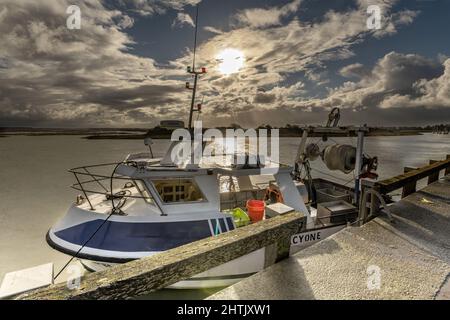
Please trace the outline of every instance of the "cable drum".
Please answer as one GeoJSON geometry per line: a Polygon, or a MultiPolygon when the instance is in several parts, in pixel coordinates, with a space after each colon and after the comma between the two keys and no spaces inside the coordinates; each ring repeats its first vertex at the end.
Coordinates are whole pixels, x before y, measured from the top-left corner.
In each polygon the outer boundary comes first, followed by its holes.
{"type": "Polygon", "coordinates": [[[328,146],[324,149],[323,158],[322,158],[328,169],[333,170],[338,170],[347,174],[354,170],[356,161],[356,148],[350,145],[341,145],[337,144],[328,146]]]}

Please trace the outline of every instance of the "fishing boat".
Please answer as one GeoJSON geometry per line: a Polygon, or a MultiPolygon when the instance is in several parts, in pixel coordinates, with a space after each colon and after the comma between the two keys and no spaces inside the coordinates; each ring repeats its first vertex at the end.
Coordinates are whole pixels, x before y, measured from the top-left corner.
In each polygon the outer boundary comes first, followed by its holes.
{"type": "MultiPolygon", "coordinates": [[[[259,155],[239,154],[246,160],[240,165],[235,163],[238,154],[216,154],[202,158],[199,164],[190,163],[190,157],[173,161],[173,149],[182,144],[191,143],[191,141],[173,141],[162,158],[153,158],[153,152],[128,154],[122,162],[79,167],[70,170],[77,182],[71,187],[82,192],[63,218],[47,232],[47,242],[52,248],[79,259],[89,271],[99,271],[118,263],[122,263],[160,253],[182,245],[231,231],[249,223],[256,223],[263,218],[271,218],[268,214],[256,219],[241,219],[250,213],[249,201],[255,200],[277,213],[273,207],[282,204],[284,212],[297,211],[307,215],[308,222],[305,231],[318,230],[336,226],[343,226],[356,220],[356,208],[350,204],[357,203],[355,189],[322,179],[312,179],[309,173],[303,178],[301,167],[309,169],[308,162],[321,154],[330,169],[348,172],[358,169],[356,182],[373,168],[364,156],[357,161],[359,151],[354,146],[333,144],[320,151],[314,143],[306,145],[307,131],[305,129],[295,165],[291,166],[273,161],[268,157],[261,161],[249,161],[259,155]],[[331,216],[317,214],[322,205],[331,203],[335,206],[348,205],[344,213],[331,216]],[[102,170],[110,173],[97,173],[102,170]]],[[[199,288],[227,286],[263,269],[265,258],[265,248],[256,251],[175,284],[170,288],[199,288]]],[[[320,130],[328,132],[344,129],[325,127],[320,130]]],[[[146,139],[146,143],[151,150],[151,140],[146,139]]]]}
{"type": "MultiPolygon", "coordinates": [[[[47,233],[47,241],[54,249],[78,257],[86,268],[93,271],[101,270],[112,265],[156,254],[185,244],[233,230],[238,226],[231,210],[238,208],[245,210],[248,199],[263,199],[270,184],[275,182],[281,192],[284,204],[297,211],[308,212],[298,187],[291,178],[292,168],[267,161],[264,166],[265,175],[261,177],[261,167],[237,167],[218,162],[217,159],[204,159],[200,165],[195,167],[164,163],[164,159],[152,159],[149,154],[131,154],[122,162],[115,166],[113,181],[124,185],[110,192],[106,186],[103,193],[86,188],[86,184],[101,184],[112,177],[87,172],[99,167],[87,166],[70,170],[80,180],[73,187],[82,191],[85,196],[79,196],[66,215],[47,233]],[[81,182],[80,176],[91,177],[87,182],[81,182]],[[272,167],[274,174],[269,174],[272,167]]],[[[264,266],[264,248],[250,254],[198,275],[173,286],[183,288],[211,287],[228,285],[261,270],[264,266]]]]}
{"type": "MultiPolygon", "coordinates": [[[[294,165],[282,164],[267,157],[244,150],[231,153],[214,153],[201,159],[198,163],[192,163],[192,153],[180,158],[174,157],[174,149],[187,144],[192,145],[194,141],[172,141],[163,157],[154,157],[151,138],[146,138],[145,143],[149,148],[148,152],[129,154],[116,163],[83,166],[69,170],[74,176],[76,181],[72,187],[81,192],[64,217],[48,231],[46,238],[49,245],[59,251],[78,259],[89,271],[99,271],[117,264],[154,255],[199,240],[225,233],[240,227],[290,211],[302,212],[307,218],[305,233],[355,222],[360,179],[369,176],[376,167],[376,159],[365,157],[362,148],[365,129],[359,128],[338,128],[339,111],[333,110],[325,127],[315,128],[305,128],[294,165]],[[350,187],[330,181],[312,178],[309,162],[320,157],[331,170],[355,173],[355,188],[350,187]],[[358,147],[334,144],[321,149],[316,143],[307,144],[308,133],[321,134],[324,142],[329,134],[337,133],[348,133],[352,131],[358,134],[358,147]],[[333,212],[333,207],[340,209],[333,212]]],[[[203,288],[227,286],[263,269],[265,264],[265,247],[251,253],[174,284],[169,288],[203,288]]],[[[196,103],[196,93],[198,77],[206,72],[206,68],[196,69],[195,58],[192,67],[188,67],[188,73],[194,77],[194,86],[186,85],[192,92],[188,132],[193,132],[193,112],[201,112],[201,105],[196,103]]],[[[182,121],[167,122],[171,127],[185,125],[182,121]]]]}

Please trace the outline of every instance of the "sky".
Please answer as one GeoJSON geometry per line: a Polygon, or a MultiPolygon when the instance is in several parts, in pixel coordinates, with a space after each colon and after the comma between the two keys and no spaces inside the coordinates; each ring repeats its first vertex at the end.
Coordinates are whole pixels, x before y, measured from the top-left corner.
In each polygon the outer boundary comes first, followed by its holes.
{"type": "Polygon", "coordinates": [[[67,127],[153,127],[163,120],[187,120],[190,105],[191,91],[185,89],[185,82],[193,79],[185,70],[192,63],[196,5],[199,9],[196,68],[206,67],[208,72],[200,78],[196,102],[202,102],[202,118],[205,127],[222,126],[236,123],[247,128],[268,124],[275,126],[290,124],[323,124],[331,108],[340,107],[342,124],[367,124],[371,126],[408,126],[450,122],[450,1],[440,0],[189,0],[0,0],[0,126],[67,127]],[[71,4],[80,7],[81,28],[69,29],[66,22],[72,15],[66,10],[71,4]],[[381,14],[380,29],[368,28],[367,20],[372,18],[366,9],[371,5],[378,5],[381,14]]]}

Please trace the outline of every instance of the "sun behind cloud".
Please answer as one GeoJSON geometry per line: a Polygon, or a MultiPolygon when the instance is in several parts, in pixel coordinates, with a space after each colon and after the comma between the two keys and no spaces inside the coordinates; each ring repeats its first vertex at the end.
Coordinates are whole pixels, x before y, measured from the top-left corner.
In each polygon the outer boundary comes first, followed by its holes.
{"type": "Polygon", "coordinates": [[[225,75],[229,75],[238,72],[244,65],[245,61],[245,57],[242,51],[234,48],[226,48],[219,53],[216,58],[219,62],[218,69],[221,74],[225,75]]]}

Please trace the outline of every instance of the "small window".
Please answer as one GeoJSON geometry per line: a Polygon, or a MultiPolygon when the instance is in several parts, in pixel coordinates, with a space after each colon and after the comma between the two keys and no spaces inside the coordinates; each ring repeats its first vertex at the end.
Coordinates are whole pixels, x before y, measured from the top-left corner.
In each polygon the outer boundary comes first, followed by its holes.
{"type": "Polygon", "coordinates": [[[180,178],[177,179],[152,180],[155,187],[163,202],[167,203],[186,202],[197,202],[206,200],[203,195],[199,188],[193,179],[180,178]]]}

